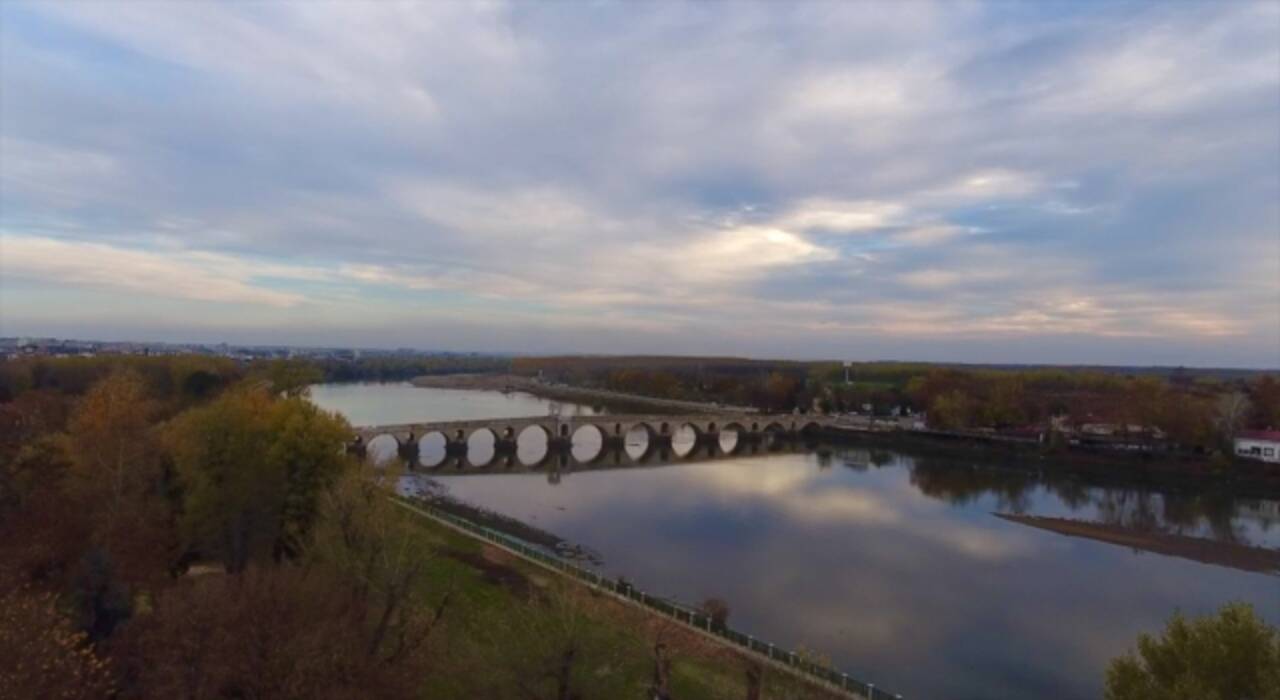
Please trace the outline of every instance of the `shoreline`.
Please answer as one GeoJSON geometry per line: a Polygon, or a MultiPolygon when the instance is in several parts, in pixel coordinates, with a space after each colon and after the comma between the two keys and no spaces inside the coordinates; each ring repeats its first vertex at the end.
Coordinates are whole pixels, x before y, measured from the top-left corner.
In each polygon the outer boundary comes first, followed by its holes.
{"type": "Polygon", "coordinates": [[[902,430],[870,431],[838,428],[823,430],[823,437],[838,444],[898,449],[927,456],[931,453],[949,457],[967,454],[987,460],[986,467],[1007,469],[1034,474],[1040,472],[1084,477],[1104,483],[1148,486],[1156,484],[1178,488],[1221,488],[1267,498],[1280,497],[1280,471],[1262,463],[1252,463],[1235,460],[1219,466],[1206,459],[1163,454],[1112,452],[1074,448],[1045,452],[1038,443],[1018,443],[1007,441],[991,441],[974,438],[943,437],[935,434],[902,430]]]}
{"type": "Polygon", "coordinates": [[[499,391],[518,391],[549,399],[625,408],[642,413],[758,413],[754,407],[732,406],[713,403],[661,398],[603,390],[563,385],[551,385],[528,377],[506,374],[451,374],[447,375],[422,375],[409,380],[412,385],[426,388],[469,389],[499,391]]]}

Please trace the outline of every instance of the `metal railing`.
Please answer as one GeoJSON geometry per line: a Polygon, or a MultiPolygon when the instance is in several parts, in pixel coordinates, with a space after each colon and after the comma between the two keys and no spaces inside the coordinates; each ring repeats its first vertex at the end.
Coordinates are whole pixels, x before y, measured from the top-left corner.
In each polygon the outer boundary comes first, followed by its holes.
{"type": "Polygon", "coordinates": [[[706,613],[657,596],[646,594],[623,579],[612,579],[547,552],[520,539],[478,524],[419,500],[392,495],[393,500],[409,509],[511,552],[532,562],[574,578],[594,587],[631,601],[736,647],[766,658],[775,664],[791,670],[834,689],[869,700],[902,700],[903,696],[894,694],[811,659],[805,654],[785,649],[752,636],[715,623],[712,617],[706,613]]]}

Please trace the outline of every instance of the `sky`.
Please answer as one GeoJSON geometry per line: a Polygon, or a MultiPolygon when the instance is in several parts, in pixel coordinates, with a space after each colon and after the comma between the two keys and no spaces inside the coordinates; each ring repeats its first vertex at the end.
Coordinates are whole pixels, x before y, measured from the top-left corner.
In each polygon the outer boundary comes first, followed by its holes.
{"type": "Polygon", "coordinates": [[[1280,367],[1280,2],[1145,3],[711,2],[390,3],[0,2],[0,335],[523,352],[711,354],[765,357],[1094,364],[1280,367]]]}

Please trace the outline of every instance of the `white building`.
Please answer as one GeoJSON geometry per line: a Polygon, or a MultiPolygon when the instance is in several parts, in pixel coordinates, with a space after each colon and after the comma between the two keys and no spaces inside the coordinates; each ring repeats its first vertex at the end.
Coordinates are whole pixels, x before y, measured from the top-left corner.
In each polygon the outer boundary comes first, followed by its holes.
{"type": "Polygon", "coordinates": [[[1236,455],[1243,458],[1256,459],[1270,463],[1280,463],[1280,431],[1270,430],[1272,431],[1241,431],[1235,438],[1234,444],[1236,455]]]}

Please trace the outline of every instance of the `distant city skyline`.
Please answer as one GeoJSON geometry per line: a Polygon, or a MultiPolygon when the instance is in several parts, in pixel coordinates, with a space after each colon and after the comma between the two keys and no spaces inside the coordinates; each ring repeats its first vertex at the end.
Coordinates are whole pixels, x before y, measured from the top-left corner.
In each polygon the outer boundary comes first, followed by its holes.
{"type": "Polygon", "coordinates": [[[511,353],[633,353],[941,362],[1274,368],[1280,365],[1280,3],[416,3],[149,3],[0,3],[0,335],[511,353]]]}

